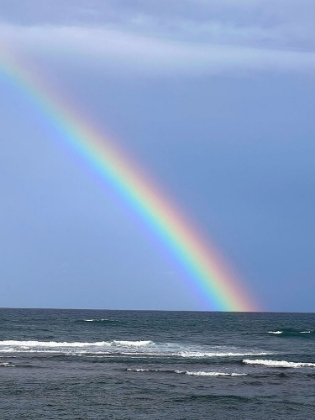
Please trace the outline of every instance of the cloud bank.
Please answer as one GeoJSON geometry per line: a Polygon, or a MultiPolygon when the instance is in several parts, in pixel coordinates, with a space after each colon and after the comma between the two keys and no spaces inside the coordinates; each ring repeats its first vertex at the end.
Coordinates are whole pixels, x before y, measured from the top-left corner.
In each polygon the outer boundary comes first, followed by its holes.
{"type": "Polygon", "coordinates": [[[252,0],[223,0],[219,2],[212,0],[182,0],[180,8],[175,0],[163,1],[115,1],[85,0],[64,2],[57,0],[40,3],[34,0],[25,0],[20,6],[19,10],[9,4],[1,5],[0,37],[29,53],[38,54],[77,63],[79,59],[82,65],[97,64],[108,70],[120,75],[134,73],[160,75],[188,74],[193,75],[232,72],[255,72],[260,71],[293,72],[312,72],[315,67],[315,43],[313,35],[313,17],[315,13],[315,4],[307,0],[299,2],[288,0],[252,0]]]}

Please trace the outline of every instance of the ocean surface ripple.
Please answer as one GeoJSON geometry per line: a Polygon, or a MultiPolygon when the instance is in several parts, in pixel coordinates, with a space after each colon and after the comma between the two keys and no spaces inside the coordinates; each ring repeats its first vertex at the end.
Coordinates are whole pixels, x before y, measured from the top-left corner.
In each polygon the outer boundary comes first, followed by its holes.
{"type": "Polygon", "coordinates": [[[45,419],[206,419],[300,419],[315,418],[315,355],[314,346],[315,314],[284,314],[129,311],[86,310],[0,309],[0,420],[23,418],[30,420],[45,419]]]}

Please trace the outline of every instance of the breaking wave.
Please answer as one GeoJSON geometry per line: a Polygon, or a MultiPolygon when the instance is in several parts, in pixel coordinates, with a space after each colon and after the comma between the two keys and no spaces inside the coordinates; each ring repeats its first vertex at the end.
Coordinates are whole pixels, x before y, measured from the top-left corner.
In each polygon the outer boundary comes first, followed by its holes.
{"type": "Polygon", "coordinates": [[[0,353],[4,354],[8,353],[12,354],[17,353],[49,353],[76,356],[101,357],[124,357],[128,356],[139,357],[173,358],[194,359],[229,358],[242,358],[248,356],[264,356],[273,354],[264,352],[258,350],[254,351],[243,350],[235,347],[198,345],[190,345],[182,343],[157,343],[150,340],[119,340],[88,342],[64,342],[28,340],[28,341],[6,340],[0,342],[0,353]]]}
{"type": "Polygon", "coordinates": [[[114,319],[102,318],[100,319],[86,319],[78,321],[78,322],[82,322],[99,323],[108,323],[112,322],[116,323],[121,321],[119,321],[114,319]]]}
{"type": "Polygon", "coordinates": [[[124,341],[118,340],[94,342],[70,342],[38,341],[25,341],[8,340],[4,341],[0,341],[0,352],[58,352],[56,353],[68,351],[79,352],[85,351],[88,352],[94,352],[98,353],[112,348],[123,347],[125,348],[144,347],[154,343],[150,340],[136,341],[124,341]]]}
{"type": "Polygon", "coordinates": [[[158,373],[166,373],[185,374],[189,376],[195,376],[214,377],[218,377],[222,376],[226,377],[241,376],[247,376],[246,374],[236,373],[232,372],[232,373],[217,372],[197,371],[190,371],[172,370],[160,369],[138,368],[128,368],[127,371],[132,372],[137,372],[158,373]]]}
{"type": "Polygon", "coordinates": [[[115,340],[112,343],[118,346],[127,346],[136,347],[147,346],[153,344],[154,344],[151,340],[135,341],[134,341],[115,340]]]}
{"type": "Polygon", "coordinates": [[[315,334],[314,330],[306,329],[305,329],[286,328],[272,331],[268,331],[268,335],[269,334],[277,335],[283,338],[287,337],[288,338],[292,337],[303,338],[315,338],[315,334]]]}
{"type": "Polygon", "coordinates": [[[292,368],[315,367],[315,363],[311,363],[293,362],[286,361],[266,360],[262,360],[258,359],[254,360],[248,359],[244,359],[243,362],[244,364],[253,365],[261,365],[269,367],[282,368],[292,368]]]}
{"type": "Polygon", "coordinates": [[[216,372],[198,371],[175,371],[176,373],[181,374],[185,374],[191,376],[195,376],[214,377],[220,377],[224,376],[224,377],[243,376],[248,376],[245,374],[237,373],[231,372],[233,373],[216,372]]]}
{"type": "Polygon", "coordinates": [[[7,362],[2,362],[4,363],[0,363],[0,367],[13,367],[16,365],[11,364],[13,363],[7,362]]]}
{"type": "Polygon", "coordinates": [[[191,358],[193,357],[198,358],[202,358],[223,357],[238,357],[251,356],[253,355],[258,356],[262,356],[269,355],[272,353],[262,352],[223,352],[225,351],[217,352],[208,352],[188,351],[181,351],[179,355],[184,358],[191,358]]]}

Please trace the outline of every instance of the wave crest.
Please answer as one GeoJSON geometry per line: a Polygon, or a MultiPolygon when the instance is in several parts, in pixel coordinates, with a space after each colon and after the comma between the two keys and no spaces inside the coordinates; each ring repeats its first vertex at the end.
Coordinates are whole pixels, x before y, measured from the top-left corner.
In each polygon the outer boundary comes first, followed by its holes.
{"type": "Polygon", "coordinates": [[[77,321],[79,322],[83,322],[100,323],[108,323],[112,322],[116,323],[121,321],[119,321],[114,319],[102,318],[100,319],[87,319],[77,321]]]}
{"type": "Polygon", "coordinates": [[[120,340],[114,340],[112,343],[117,346],[124,346],[130,347],[128,346],[134,347],[138,347],[147,346],[153,344],[154,344],[154,342],[150,340],[129,341],[120,340]]]}
{"type": "Polygon", "coordinates": [[[268,331],[268,334],[278,335],[284,338],[296,337],[297,338],[315,338],[315,334],[314,330],[306,329],[284,328],[283,329],[268,331]]]}
{"type": "Polygon", "coordinates": [[[15,353],[51,353],[75,356],[79,356],[110,357],[127,356],[152,358],[210,359],[215,358],[232,358],[237,359],[249,356],[254,357],[271,355],[271,352],[255,351],[244,350],[232,347],[221,346],[214,346],[188,345],[184,343],[157,343],[150,340],[124,340],[117,339],[109,341],[87,342],[68,342],[46,341],[27,340],[23,341],[11,340],[0,341],[0,354],[9,353],[13,355],[15,353]]]}
{"type": "Polygon", "coordinates": [[[245,374],[237,373],[231,372],[233,373],[216,372],[196,371],[174,371],[177,373],[181,374],[185,374],[189,376],[195,376],[214,377],[225,377],[244,376],[248,376],[245,374]]]}
{"type": "Polygon", "coordinates": [[[190,376],[195,376],[214,377],[218,377],[222,376],[226,377],[241,376],[247,376],[247,374],[239,373],[233,373],[235,372],[230,373],[218,372],[196,371],[191,371],[171,370],[161,369],[139,368],[127,368],[126,370],[130,372],[137,372],[158,373],[167,373],[184,374],[190,376]]]}
{"type": "Polygon", "coordinates": [[[2,362],[4,363],[0,363],[0,367],[13,367],[16,365],[11,364],[13,363],[7,362],[2,362]]]}
{"type": "Polygon", "coordinates": [[[267,360],[255,359],[254,360],[250,359],[244,359],[243,362],[244,364],[253,365],[261,365],[269,367],[282,368],[297,368],[310,367],[314,368],[315,367],[315,363],[292,362],[286,361],[267,360]]]}

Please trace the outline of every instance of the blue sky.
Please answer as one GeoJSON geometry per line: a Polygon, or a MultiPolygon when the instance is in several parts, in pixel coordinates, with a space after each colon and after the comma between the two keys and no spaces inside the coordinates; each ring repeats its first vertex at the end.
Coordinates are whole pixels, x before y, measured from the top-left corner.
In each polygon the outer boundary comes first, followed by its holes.
{"type": "MultiPolygon", "coordinates": [[[[126,150],[143,166],[180,207],[218,247],[242,278],[245,286],[266,311],[314,311],[315,279],[315,195],[314,136],[315,80],[314,3],[310,1],[185,0],[180,3],[173,1],[37,1],[25,0],[12,3],[0,1],[0,37],[41,76],[54,82],[58,89],[126,150]]],[[[119,309],[175,309],[198,310],[206,308],[196,289],[187,283],[168,254],[104,183],[99,180],[72,152],[64,148],[49,125],[16,87],[0,74],[0,115],[1,121],[0,188],[3,205],[0,210],[1,306],[22,307],[79,307],[119,309]]]]}

